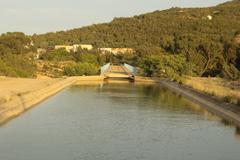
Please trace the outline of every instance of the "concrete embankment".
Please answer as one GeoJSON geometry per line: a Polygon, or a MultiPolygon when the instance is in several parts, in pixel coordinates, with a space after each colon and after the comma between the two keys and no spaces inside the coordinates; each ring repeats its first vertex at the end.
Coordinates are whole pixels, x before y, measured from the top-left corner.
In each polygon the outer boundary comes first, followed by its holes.
{"type": "Polygon", "coordinates": [[[73,84],[78,85],[86,85],[90,84],[90,85],[94,84],[98,84],[103,83],[104,79],[104,77],[102,76],[81,76],[79,77],[74,77],[75,81],[75,83],[73,84]]]}
{"type": "MultiPolygon", "coordinates": [[[[18,94],[17,96],[13,96],[9,98],[10,100],[4,103],[0,103],[0,124],[2,124],[15,117],[28,110],[37,104],[49,97],[57,93],[65,88],[70,86],[74,84],[88,84],[103,81],[103,77],[99,76],[86,76],[82,77],[74,77],[64,78],[57,81],[40,89],[30,91],[24,94],[18,94]]],[[[20,92],[24,93],[24,91],[20,92]]],[[[34,80],[35,79],[31,80],[34,81],[34,80]]]]}
{"type": "Polygon", "coordinates": [[[184,85],[181,85],[175,82],[173,82],[166,80],[156,78],[136,77],[135,81],[138,83],[158,83],[163,86],[164,86],[177,93],[180,94],[190,100],[200,105],[209,111],[217,115],[222,118],[232,122],[238,126],[239,128],[240,126],[240,107],[237,106],[232,104],[222,102],[209,95],[202,93],[184,85]]]}
{"type": "Polygon", "coordinates": [[[140,76],[135,76],[135,82],[138,83],[159,83],[160,81],[160,79],[158,78],[142,77],[140,76]]]}
{"type": "Polygon", "coordinates": [[[160,84],[180,94],[194,102],[200,105],[209,111],[217,115],[222,118],[232,122],[238,126],[239,128],[240,126],[240,109],[238,106],[231,104],[222,102],[209,95],[199,92],[193,89],[183,85],[177,84],[178,83],[162,80],[158,82],[160,83],[160,84]]]}

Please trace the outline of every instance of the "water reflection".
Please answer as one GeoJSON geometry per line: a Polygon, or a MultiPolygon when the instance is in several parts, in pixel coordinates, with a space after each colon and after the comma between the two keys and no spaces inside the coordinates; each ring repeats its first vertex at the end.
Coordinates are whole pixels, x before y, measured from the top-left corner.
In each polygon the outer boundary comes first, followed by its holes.
{"type": "Polygon", "coordinates": [[[159,85],[149,85],[123,84],[119,83],[109,84],[84,85],[86,86],[74,86],[62,92],[46,101],[15,120],[0,128],[0,160],[40,160],[44,159],[59,160],[74,160],[79,159],[90,160],[94,159],[101,160],[155,160],[159,159],[168,160],[203,160],[207,159],[216,160],[238,160],[240,156],[240,142],[235,139],[239,139],[239,128],[236,129],[230,125],[226,127],[227,122],[223,121],[192,102],[177,94],[159,85]]]}
{"type": "Polygon", "coordinates": [[[234,126],[234,124],[213,114],[209,112],[205,109],[197,104],[181,96],[181,95],[171,91],[163,86],[152,84],[136,84],[127,82],[123,83],[120,81],[114,81],[114,83],[106,83],[91,85],[82,85],[76,86],[71,89],[72,92],[78,92],[79,89],[87,91],[91,90],[97,93],[101,96],[105,97],[106,95],[113,103],[122,104],[127,106],[133,104],[133,103],[139,107],[139,109],[148,109],[150,108],[158,110],[165,110],[169,112],[175,112],[187,114],[187,113],[191,114],[193,113],[197,114],[201,114],[203,119],[211,121],[218,121],[226,126],[234,126]]]}
{"type": "MultiPolygon", "coordinates": [[[[112,101],[112,103],[116,103],[120,105],[124,105],[128,106],[133,104],[137,105],[140,109],[144,110],[148,110],[149,108],[162,111],[163,109],[168,112],[175,112],[181,114],[198,114],[202,115],[201,118],[210,121],[217,121],[225,126],[229,126],[231,127],[235,125],[231,122],[221,118],[209,112],[205,109],[197,104],[188,100],[177,93],[173,92],[162,86],[153,84],[145,84],[123,83],[104,83],[99,86],[99,85],[80,86],[76,86],[71,89],[71,91],[79,92],[79,89],[87,91],[92,90],[99,94],[101,96],[106,97],[112,101]]],[[[236,127],[235,137],[240,140],[240,129],[236,127]]]]}
{"type": "Polygon", "coordinates": [[[203,115],[202,119],[203,118],[207,120],[217,121],[221,121],[221,119],[213,114],[204,109],[198,105],[186,99],[180,95],[175,93],[171,91],[166,88],[159,85],[149,84],[142,85],[135,84],[129,83],[131,84],[105,84],[105,86],[104,87],[97,90],[99,94],[106,96],[110,99],[115,103],[129,105],[134,103],[142,109],[147,108],[145,109],[151,108],[163,110],[163,109],[169,112],[173,112],[186,113],[184,114],[191,113],[197,113],[203,115]]]}
{"type": "Polygon", "coordinates": [[[221,123],[225,125],[226,126],[232,126],[233,124],[233,123],[225,119],[221,119],[221,123]]]}

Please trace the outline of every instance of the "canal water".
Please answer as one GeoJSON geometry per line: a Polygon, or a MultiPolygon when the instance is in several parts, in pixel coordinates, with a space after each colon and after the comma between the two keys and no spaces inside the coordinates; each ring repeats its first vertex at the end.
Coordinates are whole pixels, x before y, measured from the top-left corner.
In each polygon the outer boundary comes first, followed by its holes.
{"type": "Polygon", "coordinates": [[[6,124],[0,127],[0,160],[240,160],[240,131],[220,118],[211,114],[197,105],[174,93],[165,88],[155,85],[138,85],[130,83],[124,84],[109,84],[82,86],[73,86],[52,97],[20,116],[6,124]]]}

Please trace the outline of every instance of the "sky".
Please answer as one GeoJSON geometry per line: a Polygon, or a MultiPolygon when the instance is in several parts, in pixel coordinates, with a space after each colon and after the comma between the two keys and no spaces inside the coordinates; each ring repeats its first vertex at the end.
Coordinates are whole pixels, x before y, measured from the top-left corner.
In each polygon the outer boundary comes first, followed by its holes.
{"type": "Polygon", "coordinates": [[[28,34],[39,33],[43,33],[71,29],[98,23],[109,22],[115,17],[128,17],[154,11],[159,10],[167,9],[173,7],[202,7],[213,6],[220,3],[226,2],[226,0],[116,0],[49,0],[0,0],[0,18],[1,22],[0,27],[0,33],[19,31],[28,34]]]}

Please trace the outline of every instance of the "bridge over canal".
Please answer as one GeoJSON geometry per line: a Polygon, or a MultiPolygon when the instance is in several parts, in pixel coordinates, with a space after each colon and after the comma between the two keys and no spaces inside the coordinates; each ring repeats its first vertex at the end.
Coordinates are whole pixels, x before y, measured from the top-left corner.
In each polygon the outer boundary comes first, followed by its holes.
{"type": "Polygon", "coordinates": [[[101,76],[103,76],[107,79],[125,79],[134,80],[136,73],[137,75],[137,71],[136,67],[134,67],[125,63],[126,64],[120,65],[113,65],[109,63],[101,67],[101,76]]]}

